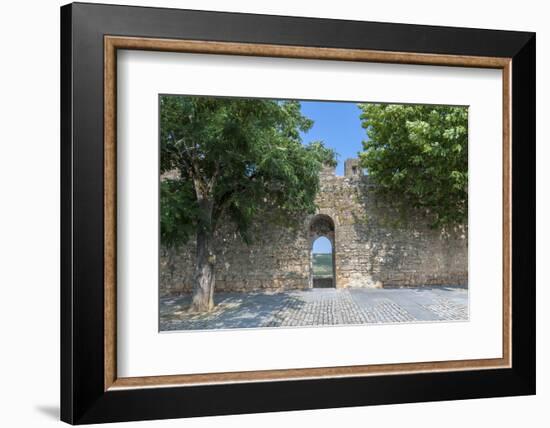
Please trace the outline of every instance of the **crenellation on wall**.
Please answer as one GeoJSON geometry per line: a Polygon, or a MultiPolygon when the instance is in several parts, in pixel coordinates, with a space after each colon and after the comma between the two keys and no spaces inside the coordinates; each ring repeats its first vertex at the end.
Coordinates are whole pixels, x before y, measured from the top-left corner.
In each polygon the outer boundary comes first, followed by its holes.
{"type": "MultiPolygon", "coordinates": [[[[429,228],[427,219],[417,214],[409,215],[405,223],[401,222],[398,211],[375,193],[375,185],[370,178],[362,173],[340,176],[336,175],[334,168],[326,167],[320,172],[320,190],[316,198],[317,213],[296,220],[297,226],[290,228],[273,225],[266,217],[255,224],[254,242],[247,246],[227,224],[223,227],[216,239],[217,256],[216,269],[216,290],[223,291],[306,289],[312,286],[311,250],[314,237],[327,236],[333,244],[334,282],[337,288],[358,287],[422,286],[443,285],[467,285],[468,278],[467,241],[467,226],[450,231],[442,231],[429,228]]],[[[161,295],[192,291],[193,275],[194,243],[191,242],[182,249],[161,248],[160,263],[160,279],[161,295]]],[[[350,169],[355,162],[345,162],[350,169]]]]}

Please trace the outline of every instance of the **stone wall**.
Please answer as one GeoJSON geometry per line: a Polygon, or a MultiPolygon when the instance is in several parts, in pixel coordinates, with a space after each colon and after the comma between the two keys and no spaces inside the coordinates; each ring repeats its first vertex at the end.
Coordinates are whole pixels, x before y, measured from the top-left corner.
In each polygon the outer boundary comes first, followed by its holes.
{"type": "MultiPolygon", "coordinates": [[[[336,176],[333,168],[325,168],[320,175],[321,187],[316,199],[317,213],[299,220],[294,228],[275,227],[266,220],[257,222],[254,242],[247,246],[228,226],[217,238],[216,291],[303,289],[313,286],[311,271],[311,250],[313,242],[318,236],[326,236],[333,243],[334,281],[336,288],[357,287],[414,286],[439,285],[467,285],[468,270],[467,253],[467,227],[445,232],[428,228],[426,219],[414,214],[403,219],[396,210],[375,194],[373,185],[357,166],[356,160],[347,160],[345,176],[336,176]]],[[[187,292],[192,289],[194,246],[192,242],[186,248],[175,251],[161,248],[160,269],[161,294],[187,292]]]]}

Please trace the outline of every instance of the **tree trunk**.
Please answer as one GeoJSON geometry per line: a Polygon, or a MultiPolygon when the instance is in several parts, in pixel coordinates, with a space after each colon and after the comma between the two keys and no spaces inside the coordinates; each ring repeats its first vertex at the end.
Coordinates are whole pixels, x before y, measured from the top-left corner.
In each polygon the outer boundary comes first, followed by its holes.
{"type": "Polygon", "coordinates": [[[210,232],[198,230],[197,235],[197,241],[196,260],[194,278],[194,287],[191,307],[190,310],[196,312],[206,312],[212,310],[214,306],[213,300],[215,280],[215,256],[212,250],[212,237],[210,232]]]}
{"type": "Polygon", "coordinates": [[[216,259],[213,244],[213,229],[212,220],[213,202],[207,198],[199,197],[199,206],[200,212],[196,237],[196,253],[194,279],[194,286],[191,306],[189,311],[196,312],[207,312],[213,309],[214,303],[213,299],[215,282],[215,263],[216,259]]]}

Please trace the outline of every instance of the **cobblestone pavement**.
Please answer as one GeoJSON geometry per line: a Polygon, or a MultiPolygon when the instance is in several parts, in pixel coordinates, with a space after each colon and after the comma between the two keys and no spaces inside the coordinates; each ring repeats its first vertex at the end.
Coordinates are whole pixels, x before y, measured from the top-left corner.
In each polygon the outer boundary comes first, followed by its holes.
{"type": "Polygon", "coordinates": [[[215,297],[216,308],[208,314],[192,314],[185,311],[190,303],[190,296],[186,295],[160,298],[160,331],[248,328],[315,326],[354,324],[370,324],[412,322],[463,321],[468,320],[468,288],[456,287],[423,287],[418,288],[361,289],[315,289],[299,291],[239,293],[217,293],[215,297]]]}

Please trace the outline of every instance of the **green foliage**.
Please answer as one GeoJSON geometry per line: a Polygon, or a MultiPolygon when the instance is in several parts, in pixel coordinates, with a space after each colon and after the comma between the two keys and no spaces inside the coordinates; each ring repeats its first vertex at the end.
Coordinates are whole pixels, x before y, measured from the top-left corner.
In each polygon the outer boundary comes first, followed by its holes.
{"type": "Polygon", "coordinates": [[[440,228],[446,226],[462,224],[467,220],[468,154],[468,111],[466,107],[407,105],[360,104],[362,125],[366,129],[368,140],[363,142],[364,151],[360,155],[361,164],[379,185],[379,191],[393,200],[404,210],[410,208],[419,209],[430,214],[431,226],[440,228]]]}
{"type": "Polygon", "coordinates": [[[312,263],[313,273],[314,277],[333,277],[333,271],[332,254],[322,254],[316,253],[318,254],[312,254],[312,259],[313,257],[312,263]]]}
{"type": "Polygon", "coordinates": [[[316,156],[321,163],[327,166],[333,167],[337,167],[337,161],[338,155],[333,149],[325,147],[323,141],[313,141],[308,144],[305,148],[311,155],[316,156]]]}
{"type": "Polygon", "coordinates": [[[188,180],[168,179],[160,181],[160,202],[161,206],[160,215],[160,226],[161,242],[167,246],[172,247],[186,241],[194,234],[198,212],[198,208],[192,183],[188,180]]]}
{"type": "Polygon", "coordinates": [[[291,219],[298,214],[314,212],[314,199],[319,186],[318,173],[323,163],[334,162],[335,154],[319,142],[303,146],[300,135],[312,127],[312,121],[301,114],[299,102],[255,99],[223,98],[184,96],[160,96],[161,174],[169,172],[177,177],[163,182],[161,186],[161,240],[168,245],[178,245],[186,242],[199,226],[215,231],[221,218],[231,220],[244,240],[249,240],[250,223],[261,213],[278,212],[281,218],[291,219]]]}

